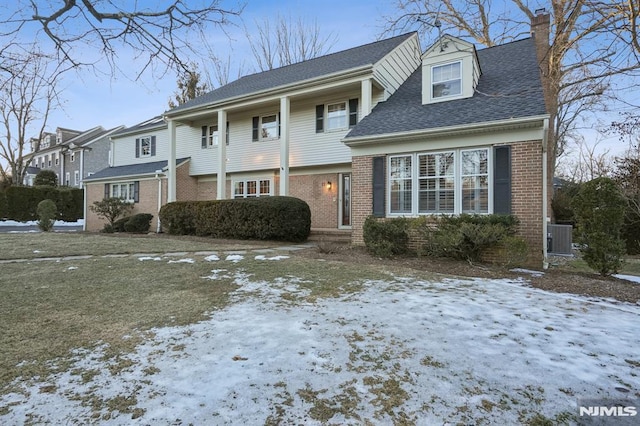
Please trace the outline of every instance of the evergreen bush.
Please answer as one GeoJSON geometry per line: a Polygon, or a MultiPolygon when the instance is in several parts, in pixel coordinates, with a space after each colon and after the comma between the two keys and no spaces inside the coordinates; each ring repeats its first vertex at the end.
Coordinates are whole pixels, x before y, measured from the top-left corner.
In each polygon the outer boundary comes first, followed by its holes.
{"type": "Polygon", "coordinates": [[[178,202],[170,203],[162,207],[159,214],[162,226],[168,233],[207,236],[218,238],[226,238],[272,240],[280,240],[298,242],[306,240],[310,232],[311,220],[311,213],[307,203],[294,197],[276,196],[272,197],[192,202],[178,202]]]}
{"type": "Polygon", "coordinates": [[[0,220],[7,218],[8,212],[7,200],[6,195],[4,191],[0,191],[0,220]]]}
{"type": "Polygon", "coordinates": [[[146,213],[139,213],[130,217],[124,224],[124,231],[131,233],[148,233],[150,228],[153,215],[146,213]]]}
{"type": "Polygon", "coordinates": [[[625,248],[625,243],[620,235],[623,227],[626,207],[626,201],[620,189],[611,178],[601,177],[585,183],[572,201],[577,227],[576,239],[584,246],[581,250],[584,259],[588,266],[604,276],[610,275],[617,272],[622,264],[625,248]]]}
{"type": "Polygon", "coordinates": [[[379,220],[370,215],[365,221],[363,228],[363,237],[366,249],[373,255],[380,257],[391,257],[395,255],[401,255],[408,252],[408,243],[409,239],[408,232],[409,224],[406,218],[395,218],[383,220],[379,220]]]}
{"type": "Polygon", "coordinates": [[[58,179],[56,173],[52,170],[40,170],[37,174],[33,182],[34,186],[49,186],[54,187],[58,185],[58,179]]]}
{"type": "Polygon", "coordinates": [[[42,231],[47,232],[52,229],[58,213],[56,205],[54,201],[49,199],[46,199],[38,203],[37,209],[38,217],[38,226],[42,231]]]}

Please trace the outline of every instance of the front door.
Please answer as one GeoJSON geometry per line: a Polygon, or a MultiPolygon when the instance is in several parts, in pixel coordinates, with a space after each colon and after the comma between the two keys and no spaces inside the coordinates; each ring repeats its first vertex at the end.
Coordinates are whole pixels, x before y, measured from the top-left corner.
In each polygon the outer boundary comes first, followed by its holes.
{"type": "Polygon", "coordinates": [[[351,228],[351,174],[344,173],[346,174],[340,174],[339,189],[339,200],[340,204],[339,211],[339,228],[351,228]]]}

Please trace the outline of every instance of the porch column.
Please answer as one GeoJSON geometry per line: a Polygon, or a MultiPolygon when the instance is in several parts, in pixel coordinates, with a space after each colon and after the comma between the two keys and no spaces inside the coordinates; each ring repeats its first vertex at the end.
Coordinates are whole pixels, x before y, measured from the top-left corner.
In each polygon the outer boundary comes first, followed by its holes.
{"type": "Polygon", "coordinates": [[[372,79],[366,79],[361,81],[361,118],[365,117],[371,112],[372,108],[372,79]]]}
{"type": "Polygon", "coordinates": [[[167,202],[171,202],[176,201],[176,185],[177,181],[176,176],[176,124],[174,120],[169,120],[167,124],[168,124],[169,141],[168,164],[167,168],[168,178],[168,183],[167,202]]]}
{"type": "Polygon", "coordinates": [[[227,114],[226,110],[218,110],[218,153],[217,176],[217,192],[216,199],[221,200],[226,198],[226,165],[227,155],[226,151],[227,133],[227,128],[226,124],[227,120],[227,114]]]}
{"type": "Polygon", "coordinates": [[[289,195],[289,153],[290,143],[289,139],[290,127],[290,98],[285,96],[280,98],[280,172],[279,195],[284,196],[289,195]]]}

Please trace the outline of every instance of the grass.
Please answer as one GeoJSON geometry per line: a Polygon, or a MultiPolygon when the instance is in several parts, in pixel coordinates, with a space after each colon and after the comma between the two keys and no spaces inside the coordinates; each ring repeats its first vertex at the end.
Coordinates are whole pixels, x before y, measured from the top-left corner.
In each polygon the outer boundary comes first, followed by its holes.
{"type": "MultiPolygon", "coordinates": [[[[561,269],[570,272],[597,274],[596,272],[592,270],[582,258],[575,258],[558,267],[561,269]]],[[[636,257],[626,256],[619,272],[621,274],[640,276],[640,260],[636,257]]]]}
{"type": "MultiPolygon", "coordinates": [[[[193,323],[205,319],[210,312],[229,305],[231,293],[237,288],[233,277],[235,271],[267,281],[289,276],[302,280],[300,287],[305,291],[282,296],[286,303],[311,302],[319,298],[339,297],[360,290],[362,280],[389,278],[389,274],[381,268],[369,266],[346,268],[341,264],[294,258],[285,262],[257,261],[249,255],[241,262],[236,264],[222,260],[214,264],[206,262],[201,255],[194,264],[168,263],[166,258],[162,261],[141,261],[134,257],[101,257],[100,254],[151,252],[157,253],[183,251],[219,251],[231,248],[248,248],[242,243],[227,242],[225,247],[214,241],[193,241],[152,236],[139,237],[92,234],[41,234],[0,234],[0,246],[4,248],[0,258],[8,259],[25,258],[44,255],[62,257],[89,253],[96,256],[84,259],[12,262],[2,264],[0,278],[0,322],[4,331],[0,334],[0,394],[11,391],[10,383],[17,378],[45,377],[54,372],[68,369],[72,351],[81,348],[92,349],[106,344],[105,357],[118,361],[122,354],[130,352],[155,327],[193,323]],[[224,268],[229,272],[214,280],[206,280],[213,268],[224,268]]],[[[113,374],[128,366],[116,361],[113,374]]],[[[92,372],[78,372],[90,376],[92,372]]]]}

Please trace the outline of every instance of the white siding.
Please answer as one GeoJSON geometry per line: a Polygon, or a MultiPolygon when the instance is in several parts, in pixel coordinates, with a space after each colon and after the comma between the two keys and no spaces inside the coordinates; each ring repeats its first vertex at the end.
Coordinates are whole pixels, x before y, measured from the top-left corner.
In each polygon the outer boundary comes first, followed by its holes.
{"type": "Polygon", "coordinates": [[[373,73],[375,78],[384,86],[389,96],[393,94],[400,86],[419,66],[421,62],[421,55],[420,48],[417,36],[413,36],[408,39],[382,59],[375,64],[373,73]]]}
{"type": "Polygon", "coordinates": [[[165,160],[168,158],[168,132],[166,128],[163,128],[117,138],[113,138],[113,150],[112,154],[113,162],[113,166],[119,166],[133,164],[139,164],[165,160]],[[154,156],[136,158],[135,153],[135,149],[136,139],[141,137],[156,136],[156,155],[154,156]]]}
{"type": "Polygon", "coordinates": [[[217,167],[218,149],[216,147],[202,149],[202,126],[208,126],[217,124],[217,120],[212,120],[194,123],[194,126],[176,126],[176,158],[181,158],[190,157],[190,171],[191,175],[206,175],[216,173],[217,167]]]}

